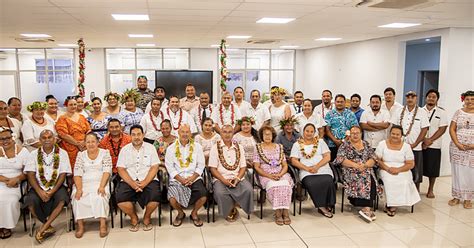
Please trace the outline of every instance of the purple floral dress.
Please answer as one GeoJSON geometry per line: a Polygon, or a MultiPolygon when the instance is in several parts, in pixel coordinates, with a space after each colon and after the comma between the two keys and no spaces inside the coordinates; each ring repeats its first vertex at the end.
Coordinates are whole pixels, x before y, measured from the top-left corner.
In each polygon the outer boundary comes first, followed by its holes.
{"type": "MultiPolygon", "coordinates": [[[[266,177],[259,176],[260,181],[262,185],[266,190],[268,199],[272,203],[273,209],[289,209],[291,202],[292,188],[294,183],[290,175],[287,173],[282,176],[279,181],[275,181],[270,179],[266,177]]],[[[280,151],[284,148],[279,144],[276,149],[272,150],[266,150],[262,149],[265,157],[269,160],[270,164],[265,163],[260,156],[258,152],[255,152],[254,157],[254,163],[259,163],[261,169],[267,173],[271,174],[275,174],[279,173],[282,169],[282,165],[278,163],[280,159],[280,151]]]]}

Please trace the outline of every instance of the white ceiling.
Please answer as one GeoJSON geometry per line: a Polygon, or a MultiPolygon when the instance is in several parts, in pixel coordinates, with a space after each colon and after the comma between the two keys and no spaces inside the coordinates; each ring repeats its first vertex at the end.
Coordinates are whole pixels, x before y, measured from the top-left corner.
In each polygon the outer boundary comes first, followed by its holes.
{"type": "Polygon", "coordinates": [[[138,43],[155,43],[157,47],[202,47],[207,48],[229,35],[251,35],[253,39],[273,39],[280,40],[277,44],[257,46],[245,44],[245,40],[228,40],[230,47],[254,47],[277,48],[282,45],[297,45],[302,49],[324,46],[450,27],[474,27],[473,13],[474,9],[474,0],[437,0],[432,4],[402,10],[361,7],[355,8],[352,0],[295,0],[291,1],[275,0],[0,0],[0,47],[55,47],[60,43],[76,43],[78,38],[83,37],[87,47],[134,47],[138,43]],[[56,43],[27,43],[14,40],[22,33],[44,33],[52,36],[56,43]],[[114,14],[149,14],[150,21],[116,21],[110,16],[114,14]],[[258,24],[254,22],[263,17],[289,17],[297,19],[287,24],[258,24]],[[393,22],[415,22],[423,25],[404,29],[383,29],[376,26],[393,22]],[[154,38],[128,38],[130,33],[139,34],[154,34],[154,38]],[[340,41],[313,41],[320,37],[341,37],[340,41]]]}

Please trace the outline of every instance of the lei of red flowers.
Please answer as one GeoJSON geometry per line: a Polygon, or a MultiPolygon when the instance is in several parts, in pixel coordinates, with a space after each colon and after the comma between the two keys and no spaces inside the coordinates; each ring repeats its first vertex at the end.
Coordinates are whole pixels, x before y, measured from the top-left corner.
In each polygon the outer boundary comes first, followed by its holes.
{"type": "MultiPolygon", "coordinates": [[[[152,116],[152,111],[149,112],[150,119],[152,123],[152,125],[156,131],[161,131],[158,127],[157,129],[156,123],[154,121],[153,114],[152,116]]],[[[161,116],[161,120],[163,123],[164,119],[164,116],[161,110],[159,113],[160,118],[161,116]]]]}
{"type": "MultiPolygon", "coordinates": [[[[235,115],[234,106],[233,104],[230,105],[231,111],[231,125],[234,126],[235,122],[234,113],[235,115]]],[[[224,125],[223,110],[223,105],[221,102],[219,110],[220,116],[221,124],[224,125]]]]}
{"type": "MultiPolygon", "coordinates": [[[[173,130],[178,130],[180,128],[183,116],[183,112],[182,109],[179,109],[180,113],[178,125],[178,127],[174,127],[173,122],[171,122],[171,127],[172,125],[173,130]]],[[[171,118],[169,108],[169,106],[167,109],[167,113],[171,120],[171,118]]]]}

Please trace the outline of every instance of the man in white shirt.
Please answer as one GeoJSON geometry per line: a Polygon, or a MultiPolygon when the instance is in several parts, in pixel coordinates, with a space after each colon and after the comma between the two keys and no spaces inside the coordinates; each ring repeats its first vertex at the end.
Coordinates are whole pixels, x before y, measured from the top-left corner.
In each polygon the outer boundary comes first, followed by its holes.
{"type": "Polygon", "coordinates": [[[391,117],[401,109],[403,108],[403,105],[395,101],[395,94],[396,94],[394,89],[390,87],[389,87],[384,90],[384,101],[382,104],[381,109],[386,110],[390,113],[390,117],[391,117]]]}
{"type": "Polygon", "coordinates": [[[205,160],[203,151],[201,145],[192,139],[190,129],[188,125],[184,124],[180,128],[178,132],[179,138],[167,148],[165,163],[169,176],[170,180],[168,188],[168,199],[172,208],[177,210],[178,214],[173,222],[173,226],[177,227],[181,225],[185,215],[183,209],[193,204],[195,204],[190,217],[193,223],[197,227],[203,226],[203,222],[199,219],[198,212],[206,202],[207,191],[205,187],[201,176],[205,167],[205,160]]]}
{"type": "Polygon", "coordinates": [[[215,109],[212,114],[212,118],[214,122],[214,128],[220,135],[222,126],[226,125],[230,125],[234,128],[234,132],[240,131],[240,127],[237,122],[237,121],[242,118],[241,112],[240,112],[239,108],[232,103],[232,95],[228,92],[224,92],[221,99],[221,103],[217,105],[215,109]]]}
{"type": "Polygon", "coordinates": [[[297,124],[295,126],[296,130],[298,131],[300,135],[303,135],[303,130],[306,125],[306,124],[311,123],[317,128],[319,138],[322,139],[324,136],[324,130],[326,125],[327,125],[324,119],[317,112],[313,112],[312,105],[312,103],[310,99],[305,99],[303,102],[303,112],[299,114],[296,115],[295,118],[297,120],[297,124]]]}
{"type": "Polygon", "coordinates": [[[144,141],[151,144],[161,136],[160,126],[162,121],[165,119],[164,113],[160,110],[161,108],[161,103],[159,99],[155,98],[151,102],[151,111],[143,115],[140,124],[143,128],[145,134],[144,141]]]}
{"type": "Polygon", "coordinates": [[[117,164],[118,173],[122,180],[119,184],[116,190],[116,199],[118,206],[126,215],[130,216],[131,224],[130,231],[135,232],[139,231],[139,220],[134,207],[134,202],[138,202],[142,209],[146,209],[143,218],[144,230],[149,231],[153,229],[151,221],[151,215],[158,206],[161,199],[161,192],[157,177],[158,169],[160,162],[156,149],[153,145],[143,141],[144,135],[141,125],[135,125],[130,128],[132,143],[128,144],[121,149],[118,159],[117,164]]]}
{"type": "Polygon", "coordinates": [[[190,113],[194,121],[194,122],[199,134],[200,133],[202,132],[202,124],[203,120],[207,118],[211,118],[213,110],[214,110],[213,106],[210,103],[210,97],[208,93],[204,92],[201,92],[199,98],[200,104],[198,107],[191,110],[190,113]]]}
{"type": "Polygon", "coordinates": [[[180,108],[189,113],[192,109],[197,107],[199,104],[199,99],[196,95],[196,92],[194,86],[191,84],[187,84],[186,88],[185,89],[186,97],[181,98],[179,104],[180,108]]]}
{"type": "Polygon", "coordinates": [[[318,113],[324,119],[326,114],[331,111],[334,107],[334,105],[332,102],[332,93],[331,91],[326,89],[327,90],[323,90],[322,95],[322,103],[316,106],[313,111],[314,113],[318,113]]]}
{"type": "Polygon", "coordinates": [[[28,182],[31,187],[25,198],[25,203],[29,208],[30,212],[43,224],[36,232],[35,238],[40,244],[47,238],[53,235],[56,231],[51,225],[61,212],[62,208],[69,203],[69,196],[66,188],[64,184],[66,176],[72,174],[71,166],[69,160],[68,154],[64,150],[59,148],[56,144],[56,139],[54,133],[50,130],[46,129],[40,133],[40,139],[41,147],[32,151],[25,166],[24,171],[27,176],[28,182]]]}
{"type": "Polygon", "coordinates": [[[250,117],[248,111],[247,111],[250,107],[250,103],[244,100],[244,91],[242,87],[239,86],[234,89],[234,99],[233,104],[238,107],[240,111],[242,116],[245,116],[250,117]]]}
{"type": "Polygon", "coordinates": [[[390,125],[390,115],[388,111],[381,109],[381,97],[378,95],[372,95],[370,99],[370,110],[365,110],[362,114],[360,118],[360,125],[364,132],[364,140],[368,142],[371,147],[375,150],[380,142],[386,139],[387,129],[390,125]]]}
{"type": "MultiPolygon", "coordinates": [[[[168,99],[165,98],[166,94],[165,88],[161,86],[157,86],[154,90],[155,98],[157,98],[161,103],[161,111],[165,111],[168,106],[169,102],[168,99]]],[[[149,102],[146,107],[145,113],[147,113],[151,111],[151,102],[149,102]]]]}
{"type": "Polygon", "coordinates": [[[448,125],[447,115],[445,110],[437,105],[439,98],[439,92],[434,89],[430,89],[426,94],[426,105],[422,108],[427,114],[430,125],[428,131],[427,136],[424,138],[422,146],[423,150],[423,175],[429,178],[429,185],[427,193],[427,198],[434,198],[434,186],[436,178],[439,177],[441,159],[441,155],[442,135],[446,132],[448,125]]]}
{"type": "Polygon", "coordinates": [[[169,100],[169,107],[164,111],[165,118],[170,120],[172,127],[171,134],[175,136],[179,135],[178,134],[178,129],[179,129],[181,125],[186,124],[190,126],[192,134],[193,133],[197,133],[197,129],[193,119],[189,113],[181,108],[180,106],[179,99],[177,96],[171,96],[169,100]]]}
{"type": "Polygon", "coordinates": [[[413,91],[406,92],[406,106],[398,110],[398,112],[391,116],[391,124],[402,126],[405,138],[405,143],[409,144],[413,151],[415,159],[415,167],[412,169],[413,179],[418,189],[423,177],[423,162],[422,143],[427,133],[429,124],[428,118],[425,111],[417,105],[417,94],[413,91]]]}
{"type": "Polygon", "coordinates": [[[249,108],[245,111],[247,112],[247,116],[254,117],[255,123],[251,126],[255,129],[258,130],[264,125],[269,125],[271,117],[270,113],[269,108],[264,106],[260,101],[261,97],[260,92],[255,89],[251,91],[250,98],[251,102],[249,108]]]}
{"type": "Polygon", "coordinates": [[[290,105],[291,115],[293,116],[297,114],[299,114],[303,112],[303,104],[304,96],[302,91],[296,91],[294,94],[294,103],[290,105]]]}

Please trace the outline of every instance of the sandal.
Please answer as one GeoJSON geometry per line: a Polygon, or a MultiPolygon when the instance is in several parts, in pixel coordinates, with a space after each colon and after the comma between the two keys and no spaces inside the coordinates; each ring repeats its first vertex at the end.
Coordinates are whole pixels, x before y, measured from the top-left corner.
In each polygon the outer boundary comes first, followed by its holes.
{"type": "Polygon", "coordinates": [[[449,206],[454,206],[459,204],[460,202],[460,200],[455,198],[454,198],[448,201],[448,203],[449,206]]]}
{"type": "Polygon", "coordinates": [[[44,232],[45,235],[52,235],[56,233],[56,230],[51,226],[49,226],[44,232]]]}
{"type": "Polygon", "coordinates": [[[136,223],[138,224],[133,225],[132,223],[131,226],[129,229],[130,232],[138,232],[140,227],[139,224],[139,222],[136,223]]]}
{"type": "Polygon", "coordinates": [[[193,222],[194,226],[199,227],[203,226],[203,222],[202,221],[198,216],[195,218],[191,215],[189,216],[191,221],[193,222]]]}
{"type": "Polygon", "coordinates": [[[186,216],[185,212],[184,214],[183,212],[182,216],[180,216],[179,212],[172,224],[174,227],[178,227],[181,226],[183,221],[186,216]]]}
{"type": "Polygon", "coordinates": [[[326,212],[324,211],[320,208],[318,208],[318,213],[319,213],[328,218],[332,218],[333,216],[332,212],[326,212]]]}
{"type": "Polygon", "coordinates": [[[35,239],[40,245],[45,239],[44,235],[37,230],[35,235],[35,239]]]}
{"type": "Polygon", "coordinates": [[[226,217],[226,220],[229,222],[235,222],[237,219],[239,215],[239,213],[237,209],[235,207],[230,214],[228,214],[230,215],[226,217]]]}
{"type": "Polygon", "coordinates": [[[282,216],[282,213],[280,209],[278,209],[277,211],[276,209],[275,216],[275,223],[280,226],[282,226],[284,224],[284,220],[282,216]]]}
{"type": "Polygon", "coordinates": [[[472,209],[472,202],[469,200],[465,200],[463,204],[463,207],[466,209],[472,209]]]}
{"type": "Polygon", "coordinates": [[[153,228],[153,224],[151,223],[147,224],[144,224],[143,229],[145,231],[151,231],[153,228]]]}
{"type": "Polygon", "coordinates": [[[291,223],[291,219],[289,217],[288,213],[284,213],[283,216],[283,223],[286,225],[290,225],[291,223]]]}
{"type": "Polygon", "coordinates": [[[3,231],[3,235],[2,239],[7,239],[11,237],[12,235],[12,231],[10,229],[6,229],[3,231]]]}
{"type": "Polygon", "coordinates": [[[370,210],[366,210],[362,209],[358,212],[359,214],[365,221],[369,222],[369,223],[373,221],[373,219],[372,214],[370,210]]]}

